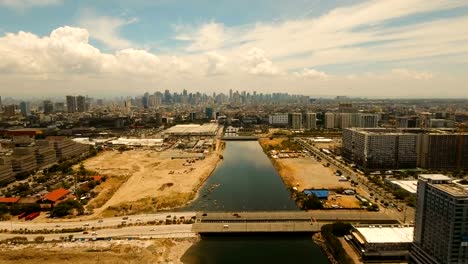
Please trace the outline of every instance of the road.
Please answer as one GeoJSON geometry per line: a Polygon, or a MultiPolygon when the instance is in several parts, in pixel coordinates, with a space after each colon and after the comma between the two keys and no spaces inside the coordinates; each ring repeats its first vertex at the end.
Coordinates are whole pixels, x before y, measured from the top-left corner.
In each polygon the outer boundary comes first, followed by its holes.
{"type": "Polygon", "coordinates": [[[119,237],[119,238],[126,237],[153,238],[178,238],[197,237],[196,233],[192,232],[192,224],[176,224],[172,225],[141,226],[124,227],[117,229],[102,229],[98,230],[94,233],[88,230],[87,234],[81,233],[67,233],[45,234],[32,234],[28,235],[18,234],[0,234],[0,240],[2,240],[14,237],[25,237],[29,240],[33,240],[39,236],[43,236],[46,241],[55,240],[60,240],[62,236],[67,238],[71,235],[73,238],[78,239],[82,238],[85,239],[105,239],[119,237]]]}
{"type": "Polygon", "coordinates": [[[394,208],[387,207],[389,208],[382,207],[384,213],[392,217],[397,219],[403,223],[410,223],[414,220],[415,212],[414,208],[409,207],[403,202],[394,199],[393,195],[387,191],[369,182],[366,177],[355,172],[347,166],[341,161],[337,160],[330,156],[324,153],[317,148],[309,144],[304,140],[296,137],[296,141],[304,148],[318,156],[322,159],[327,161],[335,170],[340,170],[344,176],[349,176],[351,180],[353,180],[358,183],[360,188],[365,192],[367,197],[370,197],[371,192],[374,195],[373,198],[377,198],[379,201],[382,200],[395,204],[394,208]],[[399,212],[396,207],[398,207],[403,208],[403,212],[399,212]]]}
{"type": "Polygon", "coordinates": [[[182,217],[189,219],[195,216],[197,212],[179,212],[175,213],[173,212],[169,213],[148,214],[125,216],[92,220],[82,221],[65,220],[46,222],[38,222],[21,220],[0,222],[0,229],[12,231],[11,230],[27,229],[30,230],[40,230],[47,229],[51,230],[55,229],[59,230],[63,229],[82,228],[92,229],[93,228],[99,228],[114,227],[121,224],[124,220],[126,224],[135,223],[145,223],[153,221],[163,221],[167,219],[173,219],[174,215],[178,220],[182,217]],[[122,219],[126,218],[126,220],[122,219]]]}

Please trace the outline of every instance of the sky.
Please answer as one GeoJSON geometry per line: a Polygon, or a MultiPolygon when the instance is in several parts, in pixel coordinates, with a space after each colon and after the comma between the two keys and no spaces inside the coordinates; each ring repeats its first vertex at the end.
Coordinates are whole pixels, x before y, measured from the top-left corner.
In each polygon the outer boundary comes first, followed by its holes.
{"type": "Polygon", "coordinates": [[[138,95],[145,92],[186,90],[193,91],[227,93],[230,89],[262,92],[285,92],[319,97],[336,95],[395,98],[468,98],[468,0],[381,0],[369,1],[347,0],[239,0],[235,1],[223,0],[113,0],[0,0],[0,95],[16,97],[41,96],[58,96],[68,94],[84,94],[92,96],[138,95]]]}

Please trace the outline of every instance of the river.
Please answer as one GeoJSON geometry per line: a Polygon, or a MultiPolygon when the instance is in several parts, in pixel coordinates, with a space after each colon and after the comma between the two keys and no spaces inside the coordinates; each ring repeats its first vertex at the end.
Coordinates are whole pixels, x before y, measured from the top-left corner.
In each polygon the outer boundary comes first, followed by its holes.
{"type": "MultiPolygon", "coordinates": [[[[257,141],[227,141],[224,152],[224,158],[210,177],[201,188],[198,198],[184,209],[186,210],[207,211],[260,211],[299,210],[290,196],[279,175],[257,141]]],[[[205,236],[188,250],[182,258],[182,262],[191,264],[198,263],[292,263],[297,261],[319,264],[328,263],[326,256],[312,240],[310,235],[287,234],[283,235],[273,234],[239,235],[224,235],[205,236]]]]}

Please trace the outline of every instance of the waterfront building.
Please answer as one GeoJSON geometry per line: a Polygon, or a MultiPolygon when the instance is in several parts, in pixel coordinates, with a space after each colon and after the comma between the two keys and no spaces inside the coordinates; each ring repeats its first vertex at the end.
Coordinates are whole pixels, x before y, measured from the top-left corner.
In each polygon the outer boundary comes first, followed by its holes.
{"type": "Polygon", "coordinates": [[[419,175],[417,194],[417,204],[414,235],[414,241],[410,255],[410,259],[412,263],[421,264],[468,264],[468,185],[464,185],[456,182],[444,175],[438,174],[419,175]]]}

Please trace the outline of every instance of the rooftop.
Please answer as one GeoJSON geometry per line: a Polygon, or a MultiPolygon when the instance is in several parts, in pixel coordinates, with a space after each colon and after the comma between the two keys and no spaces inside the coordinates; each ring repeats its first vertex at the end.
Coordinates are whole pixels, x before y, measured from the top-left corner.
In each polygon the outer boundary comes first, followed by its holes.
{"type": "Polygon", "coordinates": [[[454,196],[458,196],[462,198],[467,198],[468,200],[468,189],[465,185],[465,188],[463,185],[452,183],[448,183],[446,184],[438,184],[434,185],[435,187],[449,194],[454,196]]]}
{"type": "Polygon", "coordinates": [[[207,124],[200,125],[196,124],[178,125],[171,127],[166,130],[165,129],[165,133],[170,134],[211,134],[215,135],[216,132],[218,128],[218,124],[216,123],[205,123],[207,124]]]}
{"type": "Polygon", "coordinates": [[[418,181],[416,180],[394,180],[390,182],[397,185],[401,188],[413,194],[416,194],[417,192],[417,185],[418,181]]]}
{"type": "Polygon", "coordinates": [[[442,174],[420,174],[419,177],[421,179],[432,181],[448,181],[453,180],[450,177],[442,174]]]}
{"type": "Polygon", "coordinates": [[[20,197],[0,197],[0,203],[17,203],[20,199],[20,197]]]}
{"type": "Polygon", "coordinates": [[[368,243],[413,243],[413,235],[414,227],[386,226],[382,227],[378,226],[371,226],[367,227],[361,227],[355,228],[360,234],[363,239],[368,243]]]}
{"type": "Polygon", "coordinates": [[[51,192],[44,196],[44,199],[47,200],[54,202],[55,202],[59,200],[70,193],[70,191],[66,189],[62,188],[60,188],[51,192]]]}

